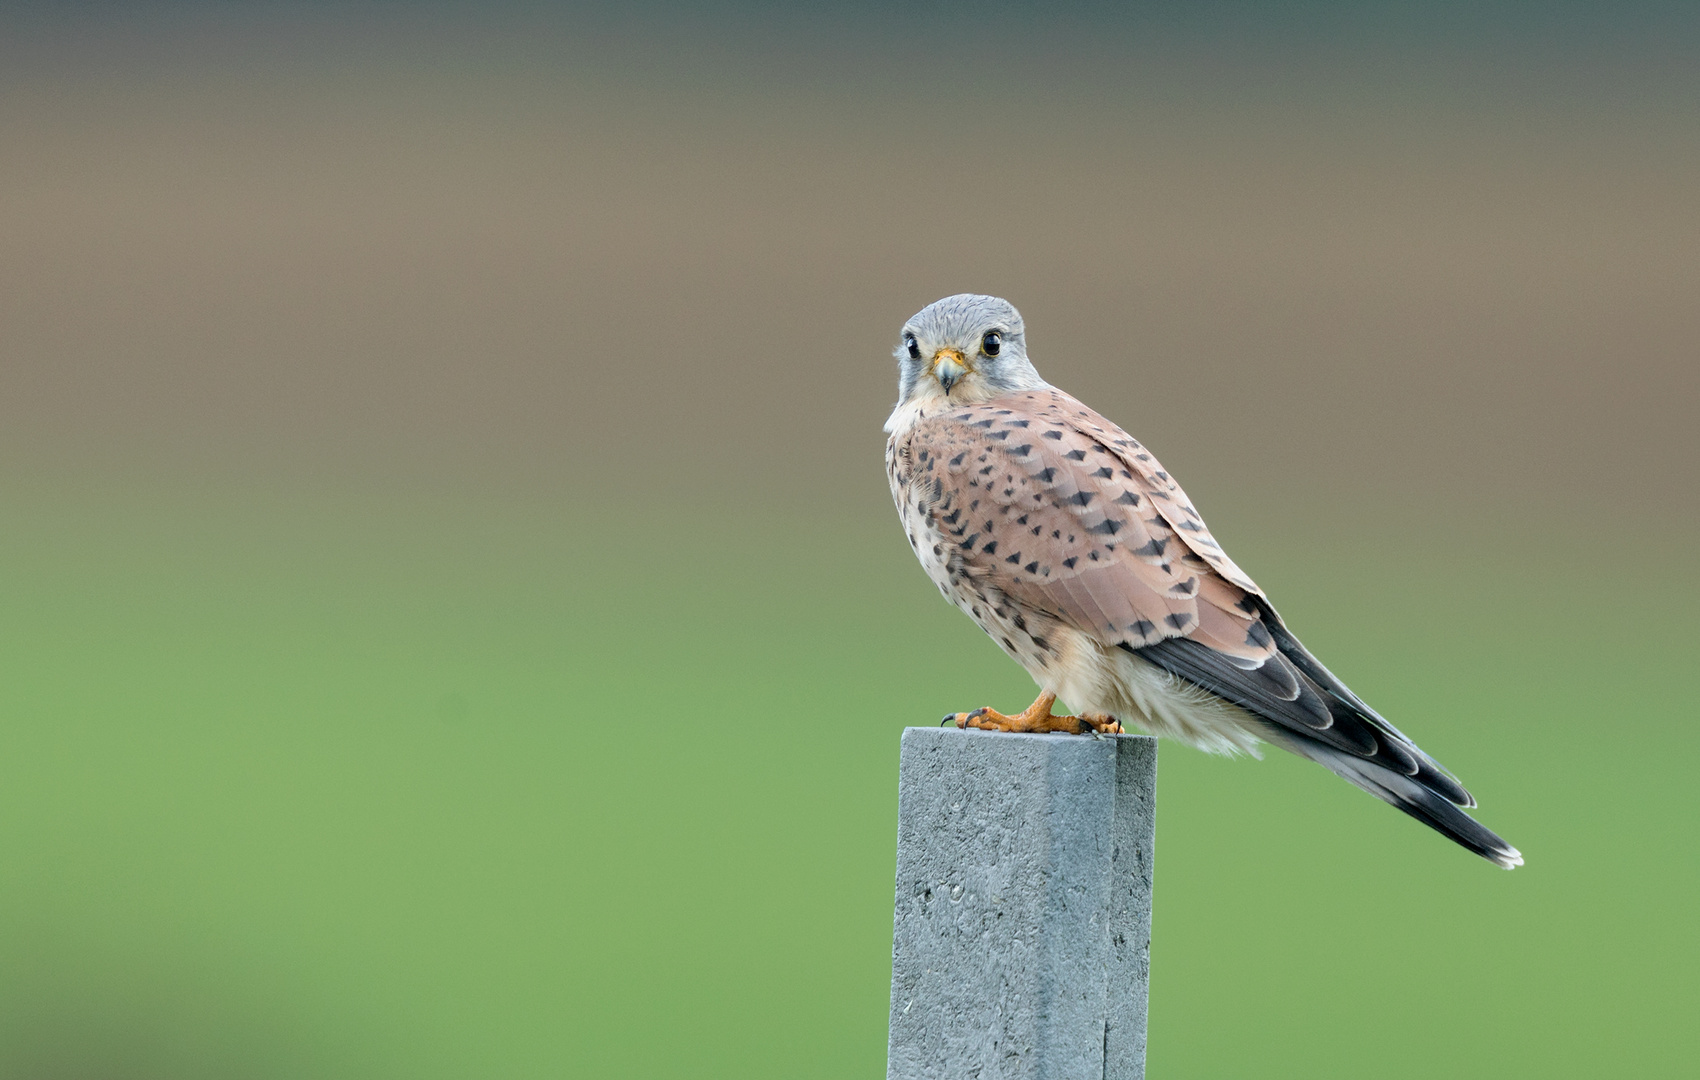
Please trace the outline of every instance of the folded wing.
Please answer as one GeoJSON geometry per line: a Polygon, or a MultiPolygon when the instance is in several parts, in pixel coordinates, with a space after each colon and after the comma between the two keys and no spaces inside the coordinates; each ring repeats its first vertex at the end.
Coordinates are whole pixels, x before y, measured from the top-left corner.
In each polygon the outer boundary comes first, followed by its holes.
{"type": "Polygon", "coordinates": [[[939,524],[951,539],[965,572],[1026,605],[1048,612],[1105,643],[1120,647],[1233,703],[1262,721],[1268,740],[1315,761],[1485,856],[1507,866],[1522,862],[1515,850],[1457,809],[1475,802],[1452,776],[1341,683],[1292,636],[1256,584],[1222,551],[1186,494],[1150,453],[1126,432],[1063,392],[1049,388],[1019,393],[929,418],[913,429],[910,446],[933,476],[939,524]]]}

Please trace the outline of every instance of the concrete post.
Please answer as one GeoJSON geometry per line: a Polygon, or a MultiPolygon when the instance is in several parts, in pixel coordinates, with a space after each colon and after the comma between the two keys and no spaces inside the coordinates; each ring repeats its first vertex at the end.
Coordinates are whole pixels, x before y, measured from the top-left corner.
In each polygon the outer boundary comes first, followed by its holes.
{"type": "Polygon", "coordinates": [[[1156,746],[1154,738],[986,733],[950,728],[906,728],[901,741],[898,842],[888,1080],[940,1080],[1024,1078],[1055,1080],[1143,1080],[1154,829],[1156,746]]]}

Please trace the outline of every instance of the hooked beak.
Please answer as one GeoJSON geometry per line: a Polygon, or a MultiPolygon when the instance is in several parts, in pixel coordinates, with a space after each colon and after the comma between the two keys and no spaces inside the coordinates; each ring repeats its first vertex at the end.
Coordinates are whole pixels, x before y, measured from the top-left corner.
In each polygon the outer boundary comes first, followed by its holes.
{"type": "Polygon", "coordinates": [[[933,358],[932,372],[947,395],[955,384],[963,378],[970,370],[967,362],[962,353],[955,349],[945,348],[938,351],[933,358]]]}

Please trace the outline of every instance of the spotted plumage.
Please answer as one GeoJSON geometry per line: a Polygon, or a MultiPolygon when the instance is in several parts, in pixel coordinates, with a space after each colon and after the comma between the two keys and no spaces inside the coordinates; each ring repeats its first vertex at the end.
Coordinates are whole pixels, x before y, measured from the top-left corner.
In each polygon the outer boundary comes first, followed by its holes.
{"type": "Polygon", "coordinates": [[[1052,694],[1076,707],[1090,726],[1109,731],[1122,719],[1216,753],[1253,752],[1264,741],[1310,758],[1503,867],[1521,865],[1520,853],[1459,809],[1476,803],[1453,777],[1324,668],[1292,635],[1258,586],[1223,552],[1192,502],[1150,451],[1116,425],[1040,378],[1026,355],[1024,324],[1013,306],[997,298],[966,295],[943,299],[909,320],[899,349],[901,399],[888,422],[887,475],[909,544],[943,595],[967,614],[1040,683],[1042,698],[1017,718],[982,710],[958,716],[958,724],[1016,730],[1079,730],[1077,718],[1049,716],[1052,694]]]}

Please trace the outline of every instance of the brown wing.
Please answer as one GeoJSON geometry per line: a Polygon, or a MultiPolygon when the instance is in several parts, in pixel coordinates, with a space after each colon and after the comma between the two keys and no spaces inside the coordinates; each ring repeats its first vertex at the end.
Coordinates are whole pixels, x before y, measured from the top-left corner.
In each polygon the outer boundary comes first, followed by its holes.
{"type": "Polygon", "coordinates": [[[1022,603],[1047,611],[1104,642],[1118,646],[1263,718],[1271,740],[1313,760],[1504,867],[1521,864],[1521,856],[1500,838],[1457,809],[1475,802],[1450,774],[1334,677],[1287,629],[1255,583],[1226,556],[1181,488],[1137,440],[1067,394],[1049,389],[1021,392],[928,418],[913,428],[909,449],[936,479],[930,515],[952,541],[964,570],[1022,603]]]}
{"type": "Polygon", "coordinates": [[[909,447],[940,482],[935,521],[951,540],[966,572],[1019,601],[1050,613],[1107,644],[1118,645],[1307,740],[1420,779],[1452,801],[1470,805],[1473,800],[1448,774],[1327,671],[1285,627],[1258,587],[1223,553],[1186,495],[1155,458],[1127,433],[1060,390],[1025,391],[928,418],[914,428],[909,447]]]}
{"type": "Polygon", "coordinates": [[[942,483],[938,525],[952,538],[967,572],[1016,599],[1052,613],[1108,644],[1146,645],[1183,634],[1255,668],[1276,651],[1252,597],[1261,597],[1253,583],[1219,551],[1182,491],[1158,469],[1148,471],[1119,453],[1118,440],[1144,453],[1128,435],[1058,391],[1034,391],[957,409],[920,422],[910,435],[910,450],[942,483]],[[1064,416],[1071,405],[1096,428],[1084,431],[1064,416]]]}
{"type": "Polygon", "coordinates": [[[1127,432],[1063,391],[1050,388],[1026,396],[1037,420],[1048,427],[1060,427],[1087,441],[1095,453],[1111,455],[1146,484],[1153,512],[1175,531],[1180,543],[1205,560],[1218,575],[1242,591],[1262,596],[1262,591],[1224,552],[1183,490],[1147,449],[1127,432]]]}

